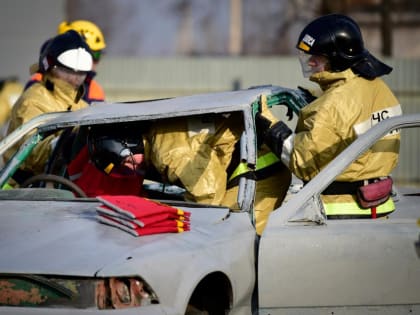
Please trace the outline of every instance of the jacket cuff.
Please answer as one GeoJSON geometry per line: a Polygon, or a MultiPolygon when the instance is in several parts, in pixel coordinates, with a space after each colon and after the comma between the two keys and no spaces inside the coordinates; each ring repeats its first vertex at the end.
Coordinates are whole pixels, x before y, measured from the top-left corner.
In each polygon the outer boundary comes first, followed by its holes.
{"type": "Polygon", "coordinates": [[[281,157],[283,149],[283,145],[286,139],[292,134],[292,130],[283,122],[279,121],[272,126],[266,134],[265,139],[266,143],[273,152],[274,153],[279,157],[281,157]]]}

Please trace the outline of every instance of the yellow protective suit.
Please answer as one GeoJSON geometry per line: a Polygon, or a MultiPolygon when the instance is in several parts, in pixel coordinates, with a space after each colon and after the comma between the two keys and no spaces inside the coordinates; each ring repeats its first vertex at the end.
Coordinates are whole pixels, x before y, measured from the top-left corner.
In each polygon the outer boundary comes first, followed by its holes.
{"type": "MultiPolygon", "coordinates": [[[[241,168],[237,168],[232,173],[233,179],[229,181],[230,186],[241,176],[253,176],[256,181],[256,189],[254,199],[254,205],[253,212],[257,235],[261,235],[266,225],[269,216],[272,211],[280,206],[286,195],[291,182],[291,172],[274,154],[267,145],[263,144],[258,147],[256,169],[252,171],[245,166],[241,168]]],[[[228,189],[222,202],[222,204],[232,209],[240,209],[237,199],[239,187],[237,183],[228,189]]],[[[272,125],[280,120],[270,112],[267,105],[267,97],[263,94],[260,98],[260,114],[272,125]]],[[[264,128],[257,123],[257,127],[264,128]]]]}
{"type": "MultiPolygon", "coordinates": [[[[68,83],[60,79],[52,77],[48,72],[42,82],[33,84],[30,88],[25,91],[18,100],[13,108],[8,133],[9,133],[38,115],[50,112],[67,111],[77,110],[88,106],[87,103],[80,99],[79,90],[74,88],[68,83]]],[[[52,149],[50,143],[55,135],[51,135],[38,144],[20,168],[23,170],[38,174],[43,172],[46,163],[52,149]]],[[[29,136],[29,135],[19,141],[4,154],[6,161],[11,158],[19,147],[29,136]]]]}
{"type": "Polygon", "coordinates": [[[149,161],[164,178],[164,180],[172,184],[177,184],[186,189],[186,199],[195,202],[216,205],[220,205],[225,194],[227,181],[227,171],[236,143],[239,139],[243,129],[242,124],[237,124],[243,120],[236,114],[197,117],[181,118],[173,118],[167,121],[160,121],[154,124],[145,136],[145,143],[146,157],[149,161]]]}
{"type": "Polygon", "coordinates": [[[14,79],[4,79],[0,84],[0,129],[10,117],[11,112],[13,106],[23,91],[23,85],[18,81],[14,79]]]}
{"type": "MultiPolygon", "coordinates": [[[[334,73],[323,71],[310,76],[310,80],[318,83],[324,92],[320,97],[302,109],[297,124],[290,159],[289,168],[295,175],[305,181],[309,181],[315,175],[359,136],[382,120],[394,116],[401,115],[402,111],[398,101],[382,79],[378,78],[368,80],[356,75],[349,69],[342,72],[334,73]]],[[[399,131],[395,131],[385,136],[368,151],[351,164],[335,181],[351,182],[389,175],[398,162],[400,139],[399,131]]],[[[354,203],[354,195],[329,195],[322,198],[326,202],[354,203]]]]}
{"type": "MultiPolygon", "coordinates": [[[[258,235],[261,235],[266,225],[269,216],[272,211],[280,206],[285,197],[291,182],[291,171],[285,166],[280,161],[260,170],[265,173],[259,179],[257,174],[255,199],[254,204],[254,215],[256,231],[258,235]]],[[[222,202],[222,204],[232,209],[236,210],[240,209],[237,201],[238,191],[238,187],[237,185],[228,189],[222,202]]],[[[259,158],[272,151],[267,146],[263,145],[257,152],[259,158]]]]}

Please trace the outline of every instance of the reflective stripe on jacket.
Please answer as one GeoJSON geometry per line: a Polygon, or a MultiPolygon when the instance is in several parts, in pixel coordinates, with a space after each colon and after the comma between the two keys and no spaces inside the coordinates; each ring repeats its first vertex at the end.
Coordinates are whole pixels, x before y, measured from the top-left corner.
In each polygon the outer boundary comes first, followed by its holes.
{"type": "Polygon", "coordinates": [[[281,161],[280,160],[273,152],[268,152],[257,158],[255,171],[250,171],[250,170],[247,163],[245,162],[241,162],[236,168],[232,174],[229,179],[230,182],[239,176],[242,176],[248,173],[257,173],[262,170],[281,161]]]}
{"type": "Polygon", "coordinates": [[[229,181],[228,189],[223,200],[222,205],[226,206],[233,210],[240,210],[242,206],[238,204],[239,180],[242,176],[250,176],[256,180],[256,188],[254,200],[253,215],[257,234],[261,235],[266,225],[269,216],[272,211],[280,206],[286,195],[291,182],[291,172],[284,164],[280,162],[278,158],[266,145],[262,145],[258,150],[257,154],[258,156],[255,171],[250,170],[246,164],[241,163],[232,174],[229,181]]]}
{"type": "MultiPolygon", "coordinates": [[[[361,208],[353,199],[352,201],[342,202],[335,201],[328,202],[324,202],[324,207],[326,215],[330,218],[346,217],[353,218],[371,218],[372,214],[372,209],[367,209],[361,208]]],[[[389,214],[395,210],[395,205],[391,197],[386,202],[376,207],[376,213],[378,217],[380,217],[389,214]]],[[[322,196],[323,201],[325,196],[322,196]]]]}

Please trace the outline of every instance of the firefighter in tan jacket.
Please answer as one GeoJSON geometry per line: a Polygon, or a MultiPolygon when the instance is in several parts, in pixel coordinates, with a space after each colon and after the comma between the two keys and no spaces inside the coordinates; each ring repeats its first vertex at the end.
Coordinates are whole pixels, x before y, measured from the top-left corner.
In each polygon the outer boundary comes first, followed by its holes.
{"type": "Polygon", "coordinates": [[[129,128],[129,124],[125,124],[126,129],[112,126],[91,127],[88,133],[88,154],[83,158],[83,151],[70,164],[68,171],[71,179],[83,189],[87,195],[104,194],[127,194],[140,195],[144,172],[147,179],[153,179],[166,184],[175,184],[185,189],[184,198],[188,201],[216,205],[220,205],[225,194],[227,181],[227,170],[234,150],[243,128],[236,123],[240,118],[234,114],[230,115],[211,115],[188,117],[172,118],[129,128]],[[131,163],[137,174],[121,172],[131,163]],[[95,171],[90,164],[100,171],[95,171]]]}
{"type": "MultiPolygon", "coordinates": [[[[311,81],[318,83],[323,94],[302,110],[294,133],[282,122],[274,122],[265,137],[266,142],[296,176],[306,182],[313,178],[333,159],[358,137],[376,124],[385,119],[402,114],[400,104],[380,76],[390,73],[392,69],[378,60],[365,49],[359,27],[353,20],[346,16],[335,14],[319,17],[306,26],[299,37],[297,47],[300,51],[300,59],[305,77],[309,75],[311,81]]],[[[359,187],[382,179],[390,174],[397,164],[400,144],[400,136],[398,131],[393,131],[385,136],[370,149],[355,161],[324,191],[322,196],[327,216],[331,218],[370,217],[372,209],[363,209],[356,201],[356,192],[359,187]]],[[[382,216],[392,212],[395,208],[391,198],[374,209],[375,215],[382,216]]]]}
{"type": "MultiPolygon", "coordinates": [[[[73,161],[68,169],[69,174],[73,177],[80,176],[75,182],[90,196],[98,193],[114,194],[120,191],[130,194],[141,194],[140,188],[133,180],[130,184],[128,176],[124,181],[120,181],[110,173],[109,165],[119,165],[127,156],[121,156],[122,152],[129,152],[133,149],[123,151],[120,147],[137,141],[121,141],[125,137],[143,138],[144,144],[144,157],[141,168],[146,170],[147,179],[155,179],[160,182],[179,185],[185,189],[184,200],[205,204],[229,206],[233,210],[240,208],[237,202],[238,184],[230,179],[237,179],[243,174],[239,172],[232,174],[231,169],[237,168],[240,163],[240,159],[236,157],[238,141],[243,131],[242,118],[237,112],[229,114],[208,114],[200,116],[173,118],[143,126],[144,130],[131,130],[129,135],[119,138],[114,127],[105,127],[102,132],[109,132],[108,137],[103,135],[95,141],[96,145],[89,144],[89,153],[94,165],[105,174],[111,176],[103,176],[90,167],[85,168],[80,175],[74,173],[76,163],[73,161]]],[[[259,235],[262,231],[269,213],[274,209],[279,206],[285,195],[290,182],[290,173],[271,152],[266,146],[262,146],[258,152],[257,168],[255,175],[257,182],[255,201],[255,207],[256,229],[259,235]]],[[[135,154],[131,160],[135,163],[135,154]]]]}
{"type": "Polygon", "coordinates": [[[241,135],[242,127],[236,122],[241,120],[234,114],[229,115],[199,116],[184,118],[175,118],[167,122],[160,122],[153,124],[149,131],[145,136],[146,140],[145,150],[148,163],[154,166],[164,180],[172,184],[177,184],[186,189],[186,200],[207,204],[220,205],[225,195],[228,178],[227,170],[230,163],[235,146],[241,135]]]}
{"type": "MultiPolygon", "coordinates": [[[[57,36],[50,42],[43,55],[40,56],[40,67],[44,73],[44,77],[42,81],[34,84],[22,94],[13,108],[10,124],[8,130],[8,134],[33,118],[39,115],[50,112],[69,111],[77,110],[88,105],[81,99],[83,92],[83,83],[87,74],[92,68],[92,57],[89,48],[81,36],[76,31],[70,31],[57,36]]],[[[51,135],[38,144],[24,163],[20,167],[13,178],[20,184],[31,175],[38,174],[43,172],[48,157],[52,151],[52,141],[57,135],[51,135]]],[[[6,160],[10,159],[19,147],[27,138],[22,139],[5,153],[6,160]]]]}

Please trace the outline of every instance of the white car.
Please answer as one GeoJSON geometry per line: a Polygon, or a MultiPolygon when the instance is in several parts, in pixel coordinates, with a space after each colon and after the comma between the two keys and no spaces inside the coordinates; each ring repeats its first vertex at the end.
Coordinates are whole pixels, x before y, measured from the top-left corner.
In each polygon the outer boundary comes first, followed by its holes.
{"type": "MultiPolygon", "coordinates": [[[[420,113],[385,120],[361,136],[312,180],[271,214],[262,236],[257,236],[253,225],[254,179],[241,178],[238,199],[241,211],[175,200],[171,201],[173,194],[169,193],[164,203],[191,212],[191,230],[183,233],[167,233],[136,237],[119,229],[99,223],[96,218],[99,201],[94,198],[77,198],[66,189],[42,188],[23,188],[0,191],[0,314],[272,314],[420,314],[420,262],[415,245],[419,240],[420,196],[417,188],[394,187],[396,210],[386,218],[333,220],[326,219],[320,197],[323,190],[361,153],[392,129],[420,127],[420,113]]],[[[246,90],[215,93],[135,103],[96,104],[76,112],[46,114],[36,118],[0,142],[0,155],[27,132],[37,130],[0,172],[0,185],[4,185],[37,143],[45,136],[57,130],[99,124],[116,124],[201,115],[219,115],[235,112],[243,113],[243,134],[241,141],[241,157],[251,166],[256,164],[255,102],[262,93],[277,103],[284,103],[295,112],[306,103],[301,92],[274,86],[263,86],[246,90]]]]}

